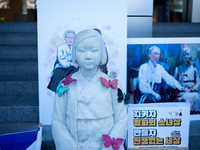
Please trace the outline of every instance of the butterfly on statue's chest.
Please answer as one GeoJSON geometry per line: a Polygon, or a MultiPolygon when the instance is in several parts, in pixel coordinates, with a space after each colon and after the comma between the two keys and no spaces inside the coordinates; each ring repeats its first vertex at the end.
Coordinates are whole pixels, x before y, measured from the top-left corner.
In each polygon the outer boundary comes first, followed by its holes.
{"type": "Polygon", "coordinates": [[[132,94],[129,93],[125,94],[124,92],[124,95],[122,91],[119,87],[117,90],[118,90],[118,94],[117,92],[118,97],[118,101],[120,104],[123,100],[125,104],[128,104],[130,99],[130,95],[132,94]]]}
{"type": "Polygon", "coordinates": [[[111,146],[111,144],[114,150],[118,150],[120,147],[121,144],[122,146],[124,139],[120,138],[115,139],[114,137],[112,141],[111,137],[109,135],[103,134],[103,140],[105,141],[104,146],[107,148],[111,146]]]}

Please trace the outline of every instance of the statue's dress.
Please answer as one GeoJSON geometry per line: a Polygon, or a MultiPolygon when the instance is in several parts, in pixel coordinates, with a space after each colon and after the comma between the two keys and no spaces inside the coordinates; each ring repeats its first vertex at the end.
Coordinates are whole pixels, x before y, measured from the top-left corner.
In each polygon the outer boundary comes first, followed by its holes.
{"type": "MultiPolygon", "coordinates": [[[[121,138],[125,139],[127,131],[127,116],[126,107],[124,102],[119,103],[117,99],[117,89],[110,88],[106,88],[101,82],[100,77],[104,77],[105,79],[109,80],[108,76],[99,70],[92,79],[88,82],[79,69],[79,71],[73,74],[72,78],[77,80],[77,81],[69,83],[67,91],[64,92],[60,98],[57,93],[56,96],[52,119],[52,131],[54,140],[57,150],[94,150],[111,149],[113,147],[105,148],[102,134],[106,134],[113,138],[121,138]]],[[[123,145],[121,145],[119,150],[124,150],[123,145]]]]}

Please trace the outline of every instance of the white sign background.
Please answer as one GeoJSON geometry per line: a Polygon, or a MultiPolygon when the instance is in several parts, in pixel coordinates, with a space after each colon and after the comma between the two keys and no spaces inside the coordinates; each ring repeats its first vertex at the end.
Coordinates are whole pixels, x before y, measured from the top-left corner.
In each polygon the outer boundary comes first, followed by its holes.
{"type": "Polygon", "coordinates": [[[123,0],[95,0],[97,1],[89,0],[58,0],[60,1],[53,0],[48,1],[38,1],[37,5],[38,21],[38,57],[39,79],[39,94],[40,122],[44,124],[51,124],[51,118],[55,93],[54,93],[47,89],[53,67],[56,57],[57,46],[65,42],[63,35],[65,31],[70,29],[73,30],[77,33],[84,29],[89,29],[98,28],[101,30],[104,41],[108,51],[109,58],[108,67],[108,71],[116,70],[118,73],[118,78],[125,92],[126,88],[126,69],[127,27],[127,2],[123,0]]]}
{"type": "Polygon", "coordinates": [[[189,103],[185,103],[181,102],[183,103],[161,103],[157,104],[153,103],[149,104],[137,104],[129,105],[128,110],[128,148],[143,148],[162,147],[166,146],[183,147],[188,147],[189,139],[189,125],[190,121],[189,120],[190,108],[190,104],[189,103]],[[134,146],[133,143],[133,130],[135,129],[157,129],[157,137],[160,138],[164,138],[164,144],[166,141],[166,137],[172,137],[171,134],[174,131],[180,131],[181,143],[180,145],[142,145],[134,146]],[[133,111],[135,110],[157,110],[157,114],[156,121],[157,119],[156,127],[134,127],[133,123],[134,115],[133,111]],[[181,126],[158,126],[158,121],[162,118],[165,122],[166,118],[171,119],[176,119],[180,118],[181,120],[181,126]],[[180,113],[181,111],[182,115],[183,116],[177,116],[176,112],[177,113],[180,113]]]}
{"type": "MultiPolygon", "coordinates": [[[[127,40],[127,44],[188,44],[186,43],[196,44],[194,43],[200,44],[200,38],[198,37],[192,37],[190,38],[128,38],[127,40]]],[[[192,114],[194,115],[190,115],[190,120],[200,120],[200,115],[198,114],[192,114]]]]}

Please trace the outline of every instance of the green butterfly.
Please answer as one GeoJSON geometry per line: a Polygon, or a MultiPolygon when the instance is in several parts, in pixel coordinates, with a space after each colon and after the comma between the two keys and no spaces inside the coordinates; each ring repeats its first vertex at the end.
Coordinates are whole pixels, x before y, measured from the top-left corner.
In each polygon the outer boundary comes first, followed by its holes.
{"type": "Polygon", "coordinates": [[[66,86],[61,86],[62,83],[62,79],[56,89],[56,93],[58,93],[58,96],[61,97],[61,94],[64,93],[65,90],[66,92],[67,88],[66,86]]]}

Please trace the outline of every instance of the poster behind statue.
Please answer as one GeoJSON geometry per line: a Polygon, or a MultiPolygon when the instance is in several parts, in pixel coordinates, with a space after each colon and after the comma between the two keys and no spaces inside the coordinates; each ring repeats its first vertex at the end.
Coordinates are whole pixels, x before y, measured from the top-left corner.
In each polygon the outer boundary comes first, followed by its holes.
{"type": "Polygon", "coordinates": [[[119,75],[117,76],[125,92],[126,88],[126,60],[123,58],[126,58],[127,18],[127,3],[122,0],[117,1],[111,0],[100,0],[96,1],[88,0],[84,1],[76,0],[73,1],[69,0],[65,0],[57,1],[53,0],[51,1],[38,1],[38,49],[39,83],[39,97],[40,117],[40,121],[44,124],[51,124],[51,118],[54,100],[55,96],[56,84],[52,84],[52,80],[56,72],[59,68],[59,73],[63,75],[62,72],[65,71],[74,72],[69,67],[76,67],[76,65],[71,63],[71,56],[64,52],[70,51],[73,44],[74,37],[82,30],[87,29],[94,29],[101,34],[104,40],[106,49],[107,49],[109,62],[108,60],[106,71],[109,73],[113,70],[119,75]],[[48,90],[47,85],[49,88],[48,90]]]}
{"type": "MultiPolygon", "coordinates": [[[[127,52],[127,91],[132,94],[131,99],[131,103],[139,104],[148,103],[158,103],[162,101],[167,103],[174,102],[186,102],[190,103],[190,108],[191,120],[200,119],[200,91],[199,93],[200,85],[199,75],[200,69],[200,38],[154,38],[148,39],[142,38],[144,39],[128,39],[127,52]],[[142,72],[140,68],[144,63],[149,65],[143,72],[144,73],[151,69],[149,61],[153,58],[149,55],[150,51],[148,50],[153,46],[157,46],[160,50],[159,55],[159,59],[157,63],[160,67],[164,68],[165,72],[161,74],[162,84],[158,85],[154,84],[155,85],[149,86],[155,90],[163,89],[162,90],[161,98],[163,95],[165,97],[160,100],[156,100],[152,98],[151,100],[147,99],[148,94],[141,91],[145,86],[140,87],[143,83],[139,83],[139,77],[142,77],[142,72]],[[184,89],[184,91],[180,91],[175,84],[177,81],[184,89]],[[172,84],[170,82],[173,80],[172,84]],[[154,87],[157,86],[157,89],[154,87]]],[[[152,55],[156,54],[158,52],[151,52],[152,55]]],[[[159,73],[154,73],[154,76],[159,75],[159,73]]],[[[141,79],[145,82],[147,82],[147,79],[141,79]]],[[[147,75],[150,76],[151,74],[147,75]]]]}

